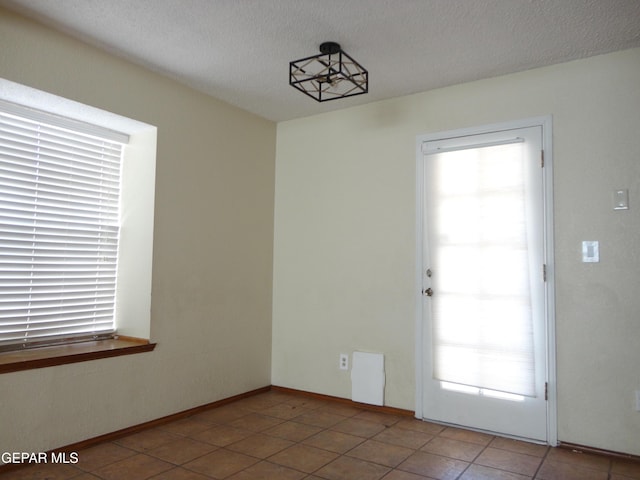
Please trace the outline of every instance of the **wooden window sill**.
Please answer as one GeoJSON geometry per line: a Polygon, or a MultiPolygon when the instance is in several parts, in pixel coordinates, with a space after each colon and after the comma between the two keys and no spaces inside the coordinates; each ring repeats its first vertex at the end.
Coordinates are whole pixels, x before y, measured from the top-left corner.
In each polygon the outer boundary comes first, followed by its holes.
{"type": "Polygon", "coordinates": [[[154,350],[156,344],[143,339],[122,336],[111,339],[45,347],[0,353],[0,374],[80,362],[125,355],[142,353],[154,350]]]}

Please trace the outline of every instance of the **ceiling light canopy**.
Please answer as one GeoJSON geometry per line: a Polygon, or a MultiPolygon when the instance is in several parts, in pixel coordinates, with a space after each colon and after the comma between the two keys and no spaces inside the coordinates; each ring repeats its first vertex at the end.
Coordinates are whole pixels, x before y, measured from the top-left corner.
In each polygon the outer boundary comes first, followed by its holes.
{"type": "Polygon", "coordinates": [[[319,102],[327,101],[357,95],[368,93],[368,72],[357,62],[343,51],[338,43],[332,42],[325,42],[320,45],[320,54],[304,58],[290,62],[289,84],[319,102]]]}

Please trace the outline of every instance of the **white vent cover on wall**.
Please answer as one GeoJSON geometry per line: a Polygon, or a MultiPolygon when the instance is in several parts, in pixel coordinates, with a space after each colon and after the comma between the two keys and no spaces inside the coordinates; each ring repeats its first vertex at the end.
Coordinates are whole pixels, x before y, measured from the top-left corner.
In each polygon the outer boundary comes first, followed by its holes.
{"type": "Polygon", "coordinates": [[[352,401],[382,406],[384,403],[384,389],[385,383],[384,360],[384,355],[377,353],[353,352],[352,361],[351,377],[352,383],[352,401]]]}

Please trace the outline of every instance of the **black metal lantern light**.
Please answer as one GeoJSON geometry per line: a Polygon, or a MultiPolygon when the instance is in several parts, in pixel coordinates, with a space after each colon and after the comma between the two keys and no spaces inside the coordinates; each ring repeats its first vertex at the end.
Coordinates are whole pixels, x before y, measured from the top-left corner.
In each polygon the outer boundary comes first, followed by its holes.
{"type": "Polygon", "coordinates": [[[332,42],[325,42],[320,45],[320,54],[290,62],[289,84],[319,102],[332,100],[357,95],[368,93],[368,72],[357,62],[343,51],[338,43],[332,42]]]}

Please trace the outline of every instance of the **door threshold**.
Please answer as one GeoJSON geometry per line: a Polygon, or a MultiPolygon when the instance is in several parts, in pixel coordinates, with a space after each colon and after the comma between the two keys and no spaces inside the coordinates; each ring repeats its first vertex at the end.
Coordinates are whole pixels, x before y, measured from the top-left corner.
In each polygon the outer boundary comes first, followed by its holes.
{"type": "Polygon", "coordinates": [[[462,425],[434,420],[426,418],[422,418],[421,420],[431,423],[448,427],[480,433],[487,435],[509,439],[533,444],[549,446],[553,446],[547,441],[541,440],[498,432],[462,425]]]}

